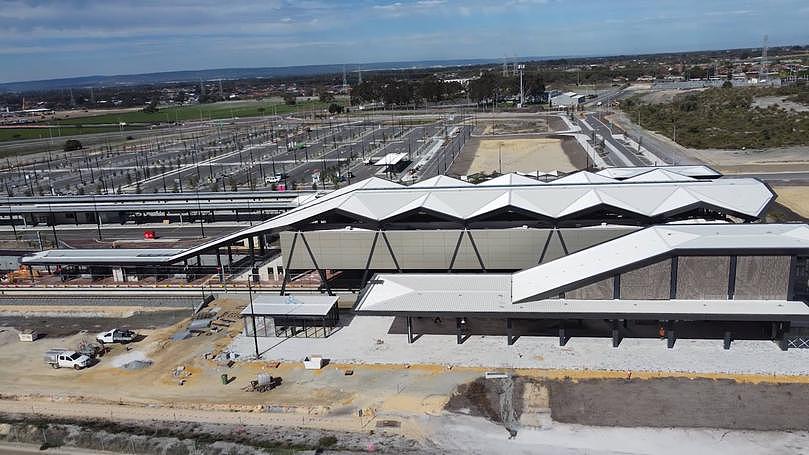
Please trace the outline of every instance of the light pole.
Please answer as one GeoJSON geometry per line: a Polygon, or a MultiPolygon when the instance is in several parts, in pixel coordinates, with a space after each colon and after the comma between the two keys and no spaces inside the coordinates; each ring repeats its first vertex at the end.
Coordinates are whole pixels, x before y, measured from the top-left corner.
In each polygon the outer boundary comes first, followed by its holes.
{"type": "Polygon", "coordinates": [[[258,345],[257,336],[257,332],[254,309],[252,291],[252,286],[251,282],[253,278],[253,271],[252,266],[250,270],[250,275],[248,278],[248,291],[251,316],[254,343],[256,360],[260,359],[260,355],[258,345]]]}
{"type": "Polygon", "coordinates": [[[503,143],[501,142],[499,145],[498,159],[499,163],[499,172],[502,176],[502,147],[503,143]]]}

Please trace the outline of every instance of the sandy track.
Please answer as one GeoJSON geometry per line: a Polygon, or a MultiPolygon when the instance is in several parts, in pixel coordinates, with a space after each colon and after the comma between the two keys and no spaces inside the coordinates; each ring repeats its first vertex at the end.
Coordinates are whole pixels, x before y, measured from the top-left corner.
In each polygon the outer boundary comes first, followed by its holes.
{"type": "MultiPolygon", "coordinates": [[[[47,400],[10,400],[2,399],[0,403],[0,412],[32,415],[56,418],[108,419],[112,421],[123,420],[149,422],[154,420],[172,422],[214,423],[239,425],[297,427],[324,429],[338,431],[361,432],[374,427],[375,416],[360,418],[356,416],[323,416],[292,413],[278,413],[260,412],[260,406],[256,407],[255,412],[241,412],[187,409],[179,407],[144,407],[125,405],[51,401],[47,400]]],[[[402,433],[406,425],[402,421],[402,433]]]]}
{"type": "Polygon", "coordinates": [[[571,160],[562,147],[561,140],[556,138],[518,137],[503,137],[479,139],[472,149],[465,153],[471,157],[471,161],[463,172],[467,174],[474,174],[480,172],[490,173],[496,171],[506,173],[519,171],[529,173],[537,171],[543,171],[558,170],[567,172],[579,169],[571,160]]]}

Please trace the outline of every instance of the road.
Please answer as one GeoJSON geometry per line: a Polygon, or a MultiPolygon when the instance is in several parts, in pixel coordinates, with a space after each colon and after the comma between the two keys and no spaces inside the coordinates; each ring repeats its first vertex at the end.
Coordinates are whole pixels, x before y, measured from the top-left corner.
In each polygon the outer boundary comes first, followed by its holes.
{"type": "Polygon", "coordinates": [[[580,117],[576,117],[576,121],[581,130],[592,138],[594,133],[602,137],[605,144],[603,151],[606,155],[602,157],[608,165],[615,166],[647,166],[651,164],[644,157],[637,154],[624,143],[613,136],[614,127],[611,123],[602,121],[596,113],[587,113],[585,116],[586,121],[583,121],[580,117]]]}

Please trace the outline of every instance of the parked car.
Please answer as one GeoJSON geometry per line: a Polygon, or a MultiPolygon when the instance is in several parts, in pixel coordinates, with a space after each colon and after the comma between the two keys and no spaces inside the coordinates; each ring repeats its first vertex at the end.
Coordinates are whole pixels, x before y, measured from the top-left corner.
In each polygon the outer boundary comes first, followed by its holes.
{"type": "Polygon", "coordinates": [[[131,342],[135,339],[137,335],[136,332],[129,330],[116,328],[114,329],[100,333],[96,337],[97,341],[103,344],[106,343],[121,343],[123,344],[131,342]]]}
{"type": "Polygon", "coordinates": [[[74,368],[76,371],[87,367],[91,359],[87,356],[78,352],[64,349],[51,349],[46,352],[44,358],[46,363],[50,365],[54,368],[74,368]]]}

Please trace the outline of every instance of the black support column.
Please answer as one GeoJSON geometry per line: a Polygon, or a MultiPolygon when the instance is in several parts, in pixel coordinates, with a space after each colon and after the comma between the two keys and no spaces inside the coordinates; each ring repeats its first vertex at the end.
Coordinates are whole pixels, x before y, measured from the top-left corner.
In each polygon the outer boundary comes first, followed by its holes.
{"type": "Polygon", "coordinates": [[[618,320],[613,320],[612,323],[611,336],[612,334],[612,346],[615,348],[619,347],[620,343],[621,343],[622,339],[619,328],[620,324],[618,320]]]}

